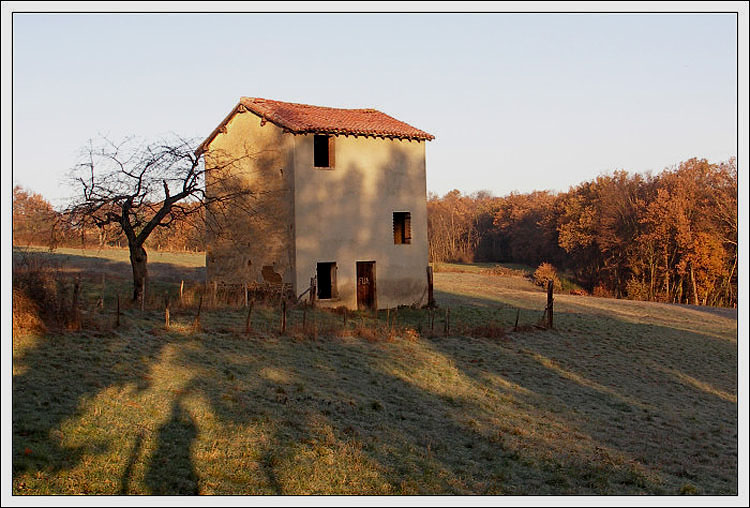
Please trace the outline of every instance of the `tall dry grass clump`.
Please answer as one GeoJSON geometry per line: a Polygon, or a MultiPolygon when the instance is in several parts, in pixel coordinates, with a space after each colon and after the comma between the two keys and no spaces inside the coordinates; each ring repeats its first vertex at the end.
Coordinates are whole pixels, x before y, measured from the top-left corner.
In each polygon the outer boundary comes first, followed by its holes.
{"type": "Polygon", "coordinates": [[[13,335],[24,332],[43,332],[49,327],[57,327],[66,321],[58,291],[59,271],[47,261],[40,257],[29,253],[23,253],[13,261],[12,283],[13,293],[13,335]]]}
{"type": "Polygon", "coordinates": [[[23,290],[14,288],[12,302],[12,333],[14,338],[21,334],[26,332],[37,333],[42,333],[46,332],[47,328],[40,316],[40,311],[38,305],[32,300],[28,296],[23,290]]]}
{"type": "Polygon", "coordinates": [[[518,277],[522,278],[527,276],[527,272],[523,271],[524,270],[512,269],[498,265],[493,267],[484,269],[479,272],[486,275],[506,277],[518,277]]]}

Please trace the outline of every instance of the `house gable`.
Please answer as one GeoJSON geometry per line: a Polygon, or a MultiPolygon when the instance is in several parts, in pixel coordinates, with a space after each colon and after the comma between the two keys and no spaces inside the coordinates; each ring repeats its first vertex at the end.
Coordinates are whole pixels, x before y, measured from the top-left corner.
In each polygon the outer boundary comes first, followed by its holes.
{"type": "Polygon", "coordinates": [[[209,208],[207,212],[207,275],[209,279],[228,283],[247,282],[268,282],[280,278],[286,283],[294,283],[294,215],[292,162],[293,148],[291,141],[279,127],[269,123],[264,123],[254,114],[237,112],[229,117],[223,132],[219,132],[203,149],[207,172],[207,194],[211,194],[211,187],[218,184],[217,179],[227,178],[226,171],[213,171],[228,166],[231,178],[253,190],[253,196],[240,198],[228,206],[209,208]]]}

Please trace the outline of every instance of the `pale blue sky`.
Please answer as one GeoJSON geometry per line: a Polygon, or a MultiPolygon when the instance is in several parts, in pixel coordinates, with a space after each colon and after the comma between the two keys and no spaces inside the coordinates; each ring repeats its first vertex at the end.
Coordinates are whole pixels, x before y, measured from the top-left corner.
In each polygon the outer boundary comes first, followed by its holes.
{"type": "Polygon", "coordinates": [[[198,14],[131,15],[119,14],[14,14],[13,23],[14,182],[41,193],[56,204],[70,192],[63,184],[68,169],[74,164],[80,147],[97,134],[153,136],[174,132],[187,137],[206,137],[243,95],[337,107],[374,107],[437,136],[427,147],[428,190],[442,194],[455,187],[467,193],[485,188],[497,195],[541,189],[562,190],[610,170],[655,171],[697,155],[717,162],[736,154],[736,18],[730,14],[387,14],[377,15],[323,14],[198,14]]]}

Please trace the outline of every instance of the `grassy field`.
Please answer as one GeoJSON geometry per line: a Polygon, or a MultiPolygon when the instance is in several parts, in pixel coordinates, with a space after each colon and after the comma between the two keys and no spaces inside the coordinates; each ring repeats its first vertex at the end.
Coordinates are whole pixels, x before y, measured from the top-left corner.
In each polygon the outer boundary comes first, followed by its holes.
{"type": "MultiPolygon", "coordinates": [[[[287,334],[278,333],[279,309],[259,304],[254,311],[251,334],[244,334],[245,308],[204,309],[201,331],[192,330],[194,307],[173,308],[171,329],[165,330],[162,310],[125,308],[121,326],[114,329],[113,297],[127,292],[129,268],[125,251],[44,253],[67,274],[84,276],[85,303],[104,294],[104,307],[86,310],[84,331],[19,334],[13,338],[13,493],[18,494],[636,494],[737,494],[737,311],[562,295],[555,296],[555,330],[534,328],[541,316],[546,295],[525,279],[460,272],[435,273],[437,311],[403,309],[371,315],[349,313],[345,329],[341,314],[291,309],[287,334]],[[450,333],[445,334],[445,309],[450,309],[450,333]],[[519,331],[511,331],[518,311],[519,331]]],[[[174,292],[179,280],[201,280],[203,256],[190,254],[151,256],[162,290],[174,292]]]]}

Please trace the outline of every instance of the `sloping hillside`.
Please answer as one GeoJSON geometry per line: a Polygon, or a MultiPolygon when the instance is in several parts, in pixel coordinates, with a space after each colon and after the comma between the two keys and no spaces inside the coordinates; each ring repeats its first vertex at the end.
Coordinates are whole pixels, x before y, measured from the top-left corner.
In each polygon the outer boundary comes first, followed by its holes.
{"type": "MultiPolygon", "coordinates": [[[[342,332],[342,315],[291,309],[287,334],[278,333],[278,309],[259,305],[254,310],[251,334],[244,333],[246,309],[204,309],[201,331],[192,330],[195,308],[173,309],[171,328],[165,331],[163,310],[124,309],[121,326],[113,328],[110,299],[101,310],[90,309],[91,325],[78,332],[27,333],[13,338],[13,491],[17,494],[97,493],[310,494],[316,493],[431,494],[737,494],[737,324],[735,312],[556,294],[554,331],[531,326],[540,319],[546,295],[521,278],[489,276],[477,273],[435,273],[437,312],[403,309],[374,317],[352,312],[342,332]],[[446,310],[450,308],[450,333],[444,334],[446,310]],[[519,311],[519,332],[511,331],[519,311]]],[[[127,263],[110,259],[107,283],[127,289],[127,263]]]]}

